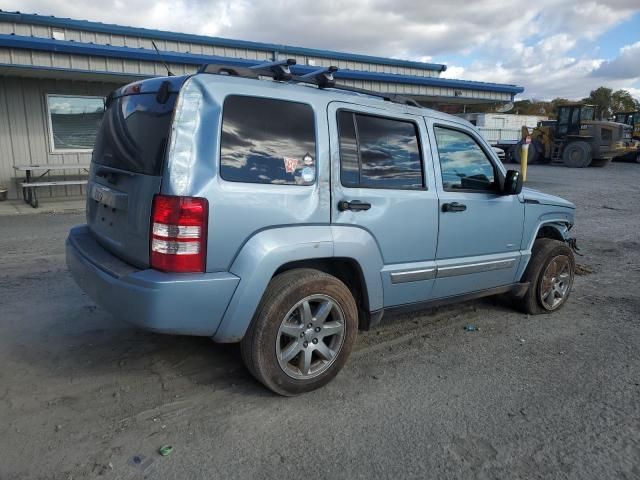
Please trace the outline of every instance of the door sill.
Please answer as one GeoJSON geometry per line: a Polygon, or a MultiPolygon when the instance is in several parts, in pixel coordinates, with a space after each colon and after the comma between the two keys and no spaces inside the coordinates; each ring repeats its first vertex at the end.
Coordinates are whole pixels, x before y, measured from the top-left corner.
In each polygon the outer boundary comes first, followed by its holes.
{"type": "Polygon", "coordinates": [[[463,302],[494,295],[510,293],[517,297],[522,297],[527,291],[530,285],[528,281],[524,283],[516,283],[508,285],[481,290],[464,294],[446,297],[420,302],[391,306],[372,312],[369,327],[370,328],[379,323],[385,313],[389,313],[396,314],[412,312],[419,310],[447,305],[455,303],[463,302]]]}

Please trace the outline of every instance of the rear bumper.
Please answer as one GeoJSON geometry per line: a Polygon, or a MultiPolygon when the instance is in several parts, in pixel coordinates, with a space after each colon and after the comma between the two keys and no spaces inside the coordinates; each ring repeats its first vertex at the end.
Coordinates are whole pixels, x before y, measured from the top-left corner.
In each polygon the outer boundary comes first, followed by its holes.
{"type": "Polygon", "coordinates": [[[127,264],[111,254],[97,243],[89,233],[87,225],[73,227],[66,241],[66,260],[68,268],[77,284],[100,306],[118,318],[145,329],[163,333],[208,336],[212,336],[217,329],[240,279],[228,272],[193,274],[177,274],[165,273],[150,269],[140,270],[127,264]]]}

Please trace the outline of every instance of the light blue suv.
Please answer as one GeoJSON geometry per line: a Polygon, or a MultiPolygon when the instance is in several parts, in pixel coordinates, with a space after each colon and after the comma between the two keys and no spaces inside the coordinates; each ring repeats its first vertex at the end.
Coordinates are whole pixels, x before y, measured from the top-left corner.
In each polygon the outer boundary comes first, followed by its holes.
{"type": "Polygon", "coordinates": [[[520,308],[531,314],[553,312],[565,304],[572,286],[575,265],[569,232],[574,222],[574,204],[557,197],[523,188],[518,172],[505,170],[488,143],[465,120],[420,107],[405,99],[334,85],[333,68],[312,71],[289,60],[250,68],[234,65],[208,65],[192,76],[149,79],[125,86],[111,95],[94,151],[88,187],[87,224],[71,229],[67,242],[67,264],[78,285],[109,313],[143,328],[164,333],[207,336],[218,342],[240,342],[244,362],[255,377],[274,392],[288,396],[315,389],[329,382],[346,363],[359,329],[367,329],[378,323],[386,311],[411,309],[508,292],[520,308]]]}

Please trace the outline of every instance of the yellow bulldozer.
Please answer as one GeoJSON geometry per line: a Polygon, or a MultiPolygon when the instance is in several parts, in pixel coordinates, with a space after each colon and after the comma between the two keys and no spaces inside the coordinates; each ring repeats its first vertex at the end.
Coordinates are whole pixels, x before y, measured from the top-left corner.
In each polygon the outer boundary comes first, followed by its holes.
{"type": "Polygon", "coordinates": [[[560,105],[557,110],[557,120],[543,121],[534,128],[522,127],[521,140],[514,146],[511,157],[519,164],[522,145],[529,136],[531,140],[528,152],[528,163],[556,163],[575,168],[581,168],[589,166],[603,167],[609,164],[613,158],[630,154],[636,152],[640,153],[640,142],[632,140],[632,127],[615,122],[595,120],[595,106],[580,103],[560,105]]]}

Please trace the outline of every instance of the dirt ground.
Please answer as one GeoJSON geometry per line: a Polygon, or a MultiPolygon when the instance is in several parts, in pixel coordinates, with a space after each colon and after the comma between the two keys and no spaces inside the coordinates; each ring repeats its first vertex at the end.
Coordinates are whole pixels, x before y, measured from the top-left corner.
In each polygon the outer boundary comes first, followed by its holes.
{"type": "Polygon", "coordinates": [[[217,345],[204,338],[175,337],[146,333],[119,322],[93,304],[71,280],[64,263],[64,239],[69,226],[83,222],[83,214],[0,216],[0,479],[357,478],[522,478],[629,479],[640,476],[640,165],[615,163],[606,168],[571,169],[543,166],[530,166],[530,186],[568,198],[578,205],[576,235],[585,256],[577,258],[582,270],[566,308],[550,316],[532,317],[515,312],[500,299],[487,299],[384,320],[378,329],[359,335],[355,351],[342,373],[324,389],[289,400],[270,394],[244,371],[237,346],[217,345]],[[156,453],[160,445],[173,445],[173,452],[165,458],[156,453]],[[477,324],[479,331],[465,332],[464,325],[477,324]]]}

